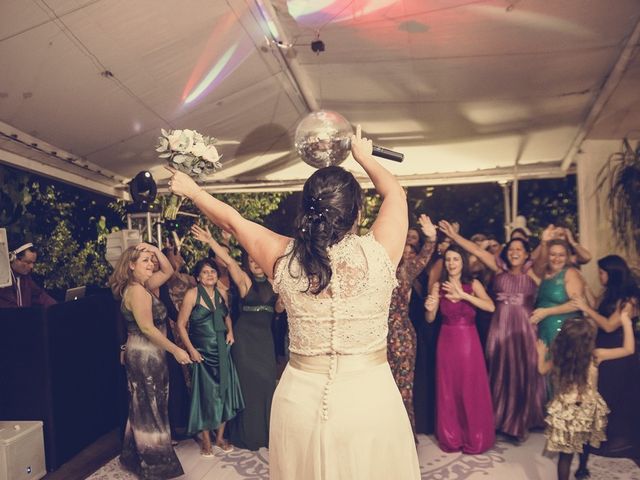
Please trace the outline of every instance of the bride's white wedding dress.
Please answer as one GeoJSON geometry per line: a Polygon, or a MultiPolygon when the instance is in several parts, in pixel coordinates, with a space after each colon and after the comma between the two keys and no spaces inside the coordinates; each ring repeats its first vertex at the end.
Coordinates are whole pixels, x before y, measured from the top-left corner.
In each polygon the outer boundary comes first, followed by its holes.
{"type": "Polygon", "coordinates": [[[408,417],[388,364],[386,355],[389,305],[392,292],[396,284],[395,268],[381,244],[370,233],[362,237],[350,234],[328,250],[333,273],[329,286],[317,296],[307,292],[307,281],[295,259],[290,263],[290,256],[281,259],[276,266],[274,288],[282,297],[288,314],[291,357],[275,392],[271,413],[269,450],[270,478],[274,480],[367,480],[380,479],[419,480],[420,474],[415,444],[408,417]]]}

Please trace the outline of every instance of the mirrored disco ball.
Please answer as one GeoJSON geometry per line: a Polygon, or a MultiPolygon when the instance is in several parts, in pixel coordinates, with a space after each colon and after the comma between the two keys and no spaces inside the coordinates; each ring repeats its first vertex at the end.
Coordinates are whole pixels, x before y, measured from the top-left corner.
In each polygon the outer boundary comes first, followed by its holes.
{"type": "Polygon", "coordinates": [[[321,110],[309,114],[298,125],[295,135],[295,147],[302,160],[313,167],[318,168],[341,164],[348,156],[350,152],[350,138],[353,133],[351,124],[341,115],[333,111],[321,110]]]}

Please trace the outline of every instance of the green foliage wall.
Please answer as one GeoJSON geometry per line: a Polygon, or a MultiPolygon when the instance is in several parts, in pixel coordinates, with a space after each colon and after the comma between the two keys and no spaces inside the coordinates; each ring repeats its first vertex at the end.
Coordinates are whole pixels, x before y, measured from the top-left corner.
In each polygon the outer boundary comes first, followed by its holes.
{"type": "MultiPolygon", "coordinates": [[[[112,269],[104,259],[107,233],[125,227],[126,203],[121,201],[116,202],[111,199],[7,167],[0,166],[0,227],[7,228],[10,245],[16,246],[28,241],[34,242],[41,253],[35,272],[43,277],[44,287],[52,289],[63,289],[78,285],[105,286],[112,269]]],[[[461,221],[463,234],[467,236],[477,232],[492,233],[502,240],[504,215],[502,191],[496,183],[484,184],[412,188],[408,189],[410,222],[414,223],[420,213],[427,213],[435,223],[442,218],[461,221]]],[[[577,228],[577,199],[575,176],[569,176],[564,179],[520,182],[519,213],[527,217],[529,227],[536,235],[548,224],[560,221],[575,232],[577,228]]],[[[301,193],[222,194],[217,196],[238,210],[244,217],[262,224],[284,235],[290,235],[301,193]]],[[[194,222],[208,226],[219,239],[219,232],[204,219],[178,216],[178,235],[185,240],[183,251],[188,267],[207,254],[207,249],[187,233],[194,222]]],[[[366,192],[360,227],[362,234],[368,230],[376,216],[381,203],[380,197],[371,190],[366,192]]],[[[195,207],[187,202],[181,210],[197,214],[195,207]]],[[[235,247],[234,253],[237,257],[240,251],[235,247]]],[[[157,201],[162,204],[166,199],[161,198],[157,201]]]]}
{"type": "MultiPolygon", "coordinates": [[[[106,234],[126,227],[126,202],[118,201],[12,168],[0,166],[0,228],[6,228],[11,248],[26,242],[33,242],[39,250],[39,258],[34,273],[42,278],[42,284],[48,289],[64,289],[80,285],[105,286],[112,269],[105,259],[106,234]]],[[[287,194],[277,193],[256,194],[225,194],[217,197],[233,206],[246,218],[262,223],[265,217],[277,209],[287,194]]],[[[208,224],[204,218],[179,217],[179,235],[185,239],[184,253],[189,266],[207,254],[207,249],[189,237],[188,230],[192,223],[208,224]]],[[[182,210],[193,213],[197,212],[193,205],[186,203],[182,210]]],[[[163,204],[167,198],[161,196],[157,202],[163,204]]],[[[214,234],[219,233],[209,224],[214,234]]]]}
{"type": "MultiPolygon", "coordinates": [[[[273,222],[270,222],[271,215],[279,209],[282,203],[290,194],[282,193],[265,192],[263,193],[215,194],[216,198],[228,204],[238,211],[244,218],[277,230],[273,222]]],[[[190,226],[195,223],[208,228],[217,240],[221,241],[220,230],[210,222],[190,203],[186,202],[181,208],[182,212],[198,214],[198,218],[179,215],[175,227],[176,232],[183,242],[181,252],[186,262],[187,271],[200,259],[208,255],[208,247],[192,238],[189,232],[190,226]]],[[[241,251],[236,241],[232,238],[231,245],[232,249],[231,253],[238,261],[241,255],[241,251]]],[[[158,199],[161,204],[165,201],[166,197],[158,199]]]]}
{"type": "Polygon", "coordinates": [[[39,251],[39,259],[33,273],[43,278],[43,285],[49,289],[64,289],[79,285],[91,285],[104,286],[111,270],[104,258],[107,233],[124,225],[118,212],[109,206],[110,199],[21,171],[0,166],[0,226],[7,229],[10,246],[14,247],[26,242],[33,242],[39,251]]]}
{"type": "MultiPolygon", "coordinates": [[[[442,219],[460,221],[462,234],[468,237],[476,233],[494,234],[499,240],[504,240],[504,202],[502,188],[496,183],[442,186],[408,189],[410,221],[414,222],[421,213],[429,215],[434,223],[442,219]]],[[[526,217],[528,227],[536,237],[549,223],[560,223],[570,228],[576,234],[578,229],[577,214],[577,199],[576,180],[574,174],[560,179],[519,181],[518,214],[526,217]]]]}

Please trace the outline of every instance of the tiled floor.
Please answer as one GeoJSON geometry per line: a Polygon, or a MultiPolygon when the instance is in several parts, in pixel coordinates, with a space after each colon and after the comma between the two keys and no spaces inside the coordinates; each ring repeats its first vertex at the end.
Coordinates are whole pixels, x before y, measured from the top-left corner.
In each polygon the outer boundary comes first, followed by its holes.
{"type": "MultiPolygon", "coordinates": [[[[459,480],[463,479],[520,480],[553,480],[555,476],[555,457],[544,453],[544,436],[535,432],[524,444],[517,446],[500,440],[493,449],[482,455],[473,456],[458,454],[448,454],[439,450],[432,437],[419,435],[418,450],[423,480],[459,480]]],[[[180,442],[176,450],[186,473],[180,480],[268,480],[268,452],[265,448],[255,452],[237,449],[233,452],[226,454],[218,450],[214,458],[204,458],[199,455],[199,447],[193,440],[180,442]]],[[[590,463],[591,480],[640,480],[640,469],[634,462],[624,459],[614,459],[592,456],[590,463]]],[[[134,479],[137,477],[121,469],[117,457],[88,478],[92,480],[117,480],[134,479]]]]}

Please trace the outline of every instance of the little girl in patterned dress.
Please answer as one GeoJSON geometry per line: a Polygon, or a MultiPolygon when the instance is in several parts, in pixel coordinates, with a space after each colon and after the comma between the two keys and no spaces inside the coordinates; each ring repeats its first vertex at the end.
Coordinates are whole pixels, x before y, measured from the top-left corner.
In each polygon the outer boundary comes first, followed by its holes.
{"type": "MultiPolygon", "coordinates": [[[[597,390],[598,365],[603,361],[620,358],[634,353],[635,346],[631,320],[627,314],[623,314],[621,318],[624,334],[623,346],[616,348],[595,348],[596,327],[590,319],[576,318],[566,320],[560,332],[551,345],[551,356],[548,360],[547,349],[543,341],[538,340],[538,367],[541,374],[551,373],[554,395],[547,407],[546,428],[547,450],[559,453],[557,471],[559,480],[568,480],[574,452],[582,455],[585,444],[597,446],[606,439],[607,414],[609,410],[604,400],[597,390]]],[[[576,478],[585,478],[589,475],[587,469],[576,471],[576,478]]]]}

